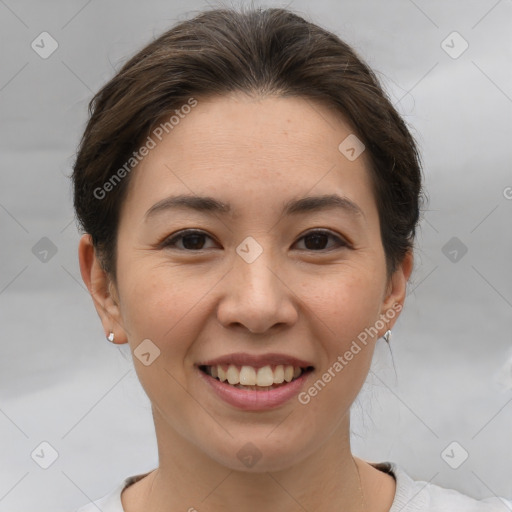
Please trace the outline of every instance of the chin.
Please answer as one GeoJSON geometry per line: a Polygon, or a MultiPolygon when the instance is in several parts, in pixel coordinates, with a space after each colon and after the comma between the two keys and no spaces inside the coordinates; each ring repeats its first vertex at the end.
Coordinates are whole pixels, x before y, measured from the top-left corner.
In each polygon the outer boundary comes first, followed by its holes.
{"type": "Polygon", "coordinates": [[[269,439],[269,433],[272,429],[268,429],[261,436],[251,435],[241,436],[236,439],[230,439],[229,443],[225,444],[217,451],[212,452],[212,444],[208,448],[209,454],[217,463],[234,471],[252,473],[275,472],[288,469],[302,460],[301,454],[305,452],[304,439],[295,442],[289,438],[284,443],[284,439],[274,434],[273,439],[269,439]]]}

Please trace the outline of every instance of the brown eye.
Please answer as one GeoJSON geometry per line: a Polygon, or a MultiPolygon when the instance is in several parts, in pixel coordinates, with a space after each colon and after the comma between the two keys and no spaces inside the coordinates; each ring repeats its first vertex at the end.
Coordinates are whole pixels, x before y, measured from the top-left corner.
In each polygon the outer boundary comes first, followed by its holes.
{"type": "Polygon", "coordinates": [[[178,250],[193,251],[191,252],[198,251],[205,249],[205,239],[209,238],[212,239],[210,236],[203,232],[198,230],[186,230],[165,240],[161,246],[167,248],[177,248],[178,250]],[[178,242],[182,242],[183,247],[177,246],[178,242]]]}
{"type": "MultiPolygon", "coordinates": [[[[205,246],[205,239],[214,240],[204,232],[199,230],[185,230],[164,240],[161,245],[162,248],[170,248],[185,251],[196,252],[209,248],[205,246]]],[[[344,240],[330,231],[322,230],[316,230],[308,233],[300,238],[299,241],[304,240],[305,249],[300,249],[315,252],[326,251],[342,247],[349,247],[349,244],[344,240]],[[329,240],[334,240],[335,245],[328,248],[329,240]]]]}
{"type": "Polygon", "coordinates": [[[340,247],[348,247],[348,244],[338,236],[328,231],[322,230],[316,230],[308,233],[298,240],[304,240],[306,248],[306,250],[315,251],[321,251],[330,250],[325,247],[328,242],[329,238],[336,240],[336,246],[333,248],[340,247]]]}

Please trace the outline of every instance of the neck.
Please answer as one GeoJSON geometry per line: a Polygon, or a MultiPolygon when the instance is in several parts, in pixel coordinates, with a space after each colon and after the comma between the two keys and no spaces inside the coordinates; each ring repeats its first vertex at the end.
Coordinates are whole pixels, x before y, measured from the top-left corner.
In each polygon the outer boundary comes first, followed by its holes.
{"type": "Polygon", "coordinates": [[[366,475],[364,470],[360,476],[361,461],[356,462],[350,451],[349,422],[348,413],[336,431],[318,448],[300,460],[294,459],[292,464],[281,464],[279,468],[271,463],[264,468],[256,463],[251,469],[244,471],[229,468],[210,457],[170,427],[160,415],[153,410],[159,453],[159,467],[146,478],[146,485],[140,496],[143,509],[153,512],[173,510],[220,512],[226,510],[243,510],[249,512],[259,512],[266,509],[290,512],[300,510],[342,510],[348,512],[366,512],[364,492],[366,475]]]}

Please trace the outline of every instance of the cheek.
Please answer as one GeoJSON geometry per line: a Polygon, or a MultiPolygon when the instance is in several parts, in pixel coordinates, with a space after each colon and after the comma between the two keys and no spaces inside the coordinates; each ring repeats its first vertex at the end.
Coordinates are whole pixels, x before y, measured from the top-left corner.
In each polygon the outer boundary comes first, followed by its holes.
{"type": "Polygon", "coordinates": [[[329,273],[322,277],[317,275],[311,276],[307,280],[302,279],[300,290],[301,299],[315,315],[318,319],[326,325],[339,340],[347,340],[350,336],[355,336],[366,327],[377,320],[380,308],[382,276],[368,268],[363,269],[347,264],[341,270],[329,273]]]}
{"type": "Polygon", "coordinates": [[[334,278],[326,281],[311,278],[311,284],[304,286],[304,299],[310,310],[307,314],[316,327],[315,332],[316,343],[321,344],[324,354],[316,378],[302,395],[302,405],[308,413],[308,421],[323,423],[321,428],[336,429],[360,391],[369,371],[376,339],[369,333],[369,329],[379,319],[380,303],[380,280],[378,275],[371,272],[363,273],[345,269],[334,278]]]}
{"type": "Polygon", "coordinates": [[[169,410],[185,409],[189,400],[183,390],[186,383],[186,370],[184,362],[193,340],[197,339],[204,320],[200,319],[201,314],[201,300],[213,285],[208,286],[208,281],[192,280],[176,267],[147,265],[140,262],[129,269],[125,266],[125,276],[120,285],[123,301],[122,314],[124,323],[127,328],[128,339],[139,381],[153,404],[162,411],[169,410]],[[143,351],[137,350],[142,341],[148,339],[157,346],[156,350],[150,345],[151,359],[154,353],[158,354],[148,366],[137,356],[143,351]]]}
{"type": "Polygon", "coordinates": [[[149,338],[162,349],[162,356],[171,347],[174,355],[187,348],[179,341],[190,339],[200,327],[199,317],[202,301],[207,301],[207,292],[214,287],[215,281],[206,277],[199,271],[189,272],[181,266],[148,262],[149,258],[132,265],[124,265],[124,277],[119,284],[122,297],[122,311],[123,321],[129,333],[128,335],[131,345],[135,346],[144,339],[149,338]]]}

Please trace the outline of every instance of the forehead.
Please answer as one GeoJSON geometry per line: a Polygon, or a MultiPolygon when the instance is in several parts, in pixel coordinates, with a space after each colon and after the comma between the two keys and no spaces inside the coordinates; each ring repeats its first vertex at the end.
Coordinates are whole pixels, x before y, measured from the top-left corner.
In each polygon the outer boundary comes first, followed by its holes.
{"type": "MultiPolygon", "coordinates": [[[[353,135],[353,129],[341,116],[320,103],[300,97],[278,97],[252,98],[240,92],[229,95],[197,99],[197,105],[158,140],[154,137],[156,145],[133,172],[129,196],[151,203],[177,193],[230,197],[241,202],[238,206],[248,206],[248,202],[261,204],[274,195],[297,196],[312,192],[323,194],[336,192],[355,195],[363,189],[369,192],[370,186],[367,168],[367,156],[364,151],[359,158],[351,161],[340,151],[339,146],[346,138],[353,135]]],[[[234,203],[234,215],[237,207],[234,203]]]]}
{"type": "Polygon", "coordinates": [[[320,103],[306,98],[292,96],[256,98],[238,92],[227,95],[199,98],[197,106],[187,115],[183,116],[169,134],[173,140],[168,142],[176,156],[182,156],[184,151],[193,149],[198,156],[205,152],[214,151],[216,156],[247,158],[249,154],[253,159],[263,160],[271,158],[280,162],[279,151],[286,151],[286,158],[294,155],[304,157],[309,161],[334,163],[338,160],[340,137],[345,137],[354,131],[343,117],[320,103]]]}

